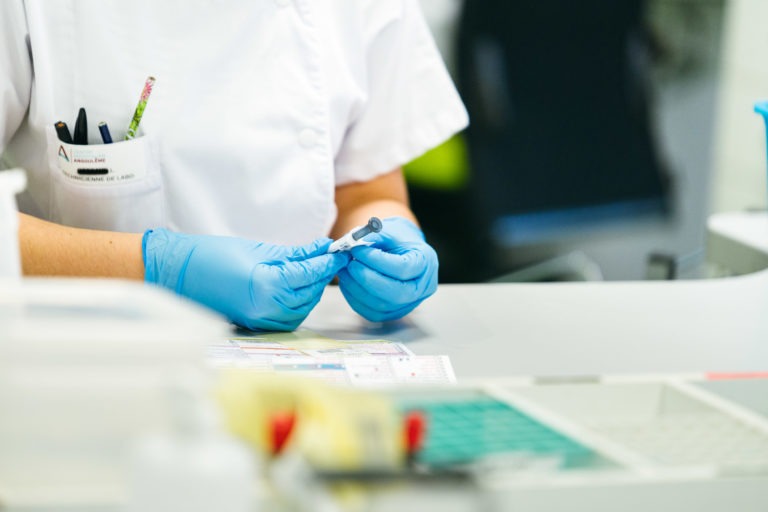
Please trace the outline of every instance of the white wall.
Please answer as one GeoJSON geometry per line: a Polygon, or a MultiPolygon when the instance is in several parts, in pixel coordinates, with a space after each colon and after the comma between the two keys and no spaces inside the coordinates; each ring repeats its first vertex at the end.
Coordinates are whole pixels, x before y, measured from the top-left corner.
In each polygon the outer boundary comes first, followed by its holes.
{"type": "Polygon", "coordinates": [[[753,104],[760,99],[768,100],[768,0],[727,0],[721,68],[721,85],[715,127],[714,170],[711,207],[713,211],[728,211],[767,206],[766,167],[766,142],[765,127],[761,117],[753,112],[753,104]]]}

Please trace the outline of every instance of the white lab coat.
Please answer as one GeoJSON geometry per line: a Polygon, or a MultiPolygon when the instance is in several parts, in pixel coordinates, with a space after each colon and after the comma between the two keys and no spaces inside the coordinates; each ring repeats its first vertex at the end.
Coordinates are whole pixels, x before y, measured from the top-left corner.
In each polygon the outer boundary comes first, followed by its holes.
{"type": "Polygon", "coordinates": [[[301,244],[328,233],[335,220],[334,190],[337,185],[367,180],[400,166],[467,126],[467,115],[431,39],[415,0],[62,0],[3,0],[0,5],[0,140],[5,166],[18,165],[29,171],[29,189],[20,199],[21,211],[72,226],[135,232],[160,225],[183,232],[241,236],[277,243],[301,244]],[[75,148],[60,144],[52,125],[61,119],[73,130],[79,107],[87,109],[90,147],[75,148]],[[150,74],[157,79],[135,141],[122,142],[145,80],[150,74]],[[80,162],[90,159],[101,162],[111,173],[102,177],[78,176],[80,162]],[[97,126],[101,120],[109,124],[115,144],[102,146],[97,126]]]}

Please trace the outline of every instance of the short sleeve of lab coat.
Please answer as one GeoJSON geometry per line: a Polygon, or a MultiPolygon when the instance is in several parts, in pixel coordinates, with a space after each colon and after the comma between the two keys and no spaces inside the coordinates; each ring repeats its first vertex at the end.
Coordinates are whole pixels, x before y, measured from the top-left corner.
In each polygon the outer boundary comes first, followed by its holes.
{"type": "Polygon", "coordinates": [[[370,35],[365,57],[366,61],[367,97],[363,106],[351,120],[335,160],[337,185],[353,182],[365,181],[403,165],[446,140],[468,125],[468,116],[444,64],[424,19],[417,0],[384,0],[399,4],[399,12],[370,35]]]}
{"type": "Polygon", "coordinates": [[[32,72],[30,58],[27,43],[27,27],[26,18],[21,0],[1,0],[0,5],[0,153],[2,153],[20,125],[26,113],[30,99],[32,80],[32,72]]]}

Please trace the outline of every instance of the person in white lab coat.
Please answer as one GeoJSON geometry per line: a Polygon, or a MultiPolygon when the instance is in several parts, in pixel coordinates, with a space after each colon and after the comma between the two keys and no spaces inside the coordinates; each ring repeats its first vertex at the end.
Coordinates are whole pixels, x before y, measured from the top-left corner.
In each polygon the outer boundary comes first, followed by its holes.
{"type": "Polygon", "coordinates": [[[468,117],[429,34],[416,0],[291,0],[79,1],[7,0],[0,3],[0,140],[4,167],[19,166],[28,172],[29,188],[19,199],[22,261],[25,274],[124,277],[157,283],[218,310],[239,325],[255,329],[293,330],[317,303],[325,286],[338,274],[340,288],[352,308],[372,322],[402,318],[437,289],[437,256],[424,239],[409,206],[400,166],[464,128],[468,117]],[[371,236],[372,246],[354,248],[350,253],[326,254],[330,241],[375,215],[385,219],[382,233],[371,236]],[[63,119],[72,131],[81,106],[88,116],[88,146],[71,145],[61,140],[53,125],[63,119]],[[145,79],[152,74],[156,79],[135,139],[123,141],[145,79]],[[102,144],[96,124],[106,121],[115,143],[102,144]]]}

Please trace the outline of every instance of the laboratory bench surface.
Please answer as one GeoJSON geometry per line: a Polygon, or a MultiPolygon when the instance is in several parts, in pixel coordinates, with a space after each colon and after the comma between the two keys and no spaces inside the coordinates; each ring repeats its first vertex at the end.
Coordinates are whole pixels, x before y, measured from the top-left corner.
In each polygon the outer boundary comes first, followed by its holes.
{"type": "Polygon", "coordinates": [[[335,339],[382,339],[403,342],[416,354],[450,356],[458,379],[531,375],[582,375],[623,373],[743,372],[764,370],[768,363],[768,271],[738,277],[689,281],[656,281],[634,282],[441,285],[437,293],[404,320],[387,324],[368,323],[356,315],[347,305],[337,287],[329,287],[319,305],[301,327],[335,339]]]}
{"type": "MultiPolygon", "coordinates": [[[[403,342],[416,354],[450,356],[458,381],[527,375],[647,374],[705,372],[748,372],[765,370],[768,359],[768,270],[739,277],[706,280],[584,283],[443,285],[411,315],[398,322],[379,324],[365,322],[350,309],[337,286],[328,287],[322,300],[301,327],[340,340],[381,339],[403,342]]],[[[759,512],[765,508],[768,472],[750,478],[693,478],[684,481],[656,480],[633,474],[625,480],[590,481],[582,485],[562,483],[478,479],[474,484],[445,483],[366,487],[355,510],[382,511],[423,509],[462,512],[471,510],[561,512],[567,510],[615,511],[676,510],[716,511],[729,509],[759,512]]],[[[147,349],[121,342],[145,325],[146,346],[154,346],[160,333],[178,343],[215,339],[230,333],[228,326],[201,309],[181,302],[160,289],[151,289],[132,283],[31,280],[24,288],[27,297],[44,305],[58,297],[62,304],[73,304],[55,315],[55,329],[68,333],[91,364],[109,356],[116,345],[145,353],[147,349]],[[109,343],[103,343],[106,321],[88,315],[107,313],[97,303],[120,314],[108,318],[122,328],[110,330],[109,343]],[[135,322],[136,314],[146,312],[146,323],[135,322]],[[161,333],[156,328],[169,325],[173,328],[161,333]],[[92,326],[83,332],[74,326],[92,326]]],[[[46,364],[56,355],[69,354],[74,348],[60,343],[46,344],[45,361],[29,342],[48,340],[35,335],[46,332],[41,322],[31,322],[17,334],[26,335],[16,357],[29,357],[29,365],[46,364]]],[[[152,352],[151,370],[166,373],[160,361],[180,363],[177,343],[164,343],[165,352],[152,352]]],[[[48,506],[52,501],[29,507],[0,509],[44,512],[50,510],[122,510],[114,506],[70,507],[48,506]]],[[[0,303],[16,304],[13,290],[0,288],[0,303]]],[[[122,421],[122,416],[104,415],[100,407],[92,408],[99,421],[122,421]]],[[[78,394],[70,392],[69,402],[62,402],[66,389],[57,390],[56,403],[77,403],[78,394]]],[[[49,313],[51,308],[29,308],[29,315],[49,313]]],[[[146,394],[147,407],[152,405],[157,392],[146,394]]],[[[120,358],[103,359],[116,365],[125,361],[122,353],[120,358]]],[[[131,402],[131,416],[136,416],[136,402],[131,402]]],[[[19,310],[7,307],[7,316],[19,310]]],[[[114,403],[111,392],[103,398],[114,403]]],[[[35,481],[46,481],[36,472],[35,481]]]]}

